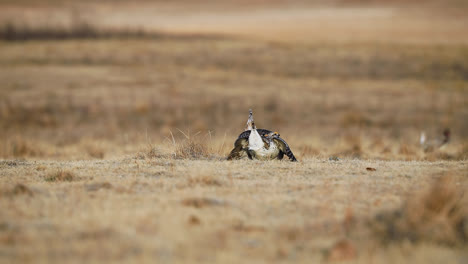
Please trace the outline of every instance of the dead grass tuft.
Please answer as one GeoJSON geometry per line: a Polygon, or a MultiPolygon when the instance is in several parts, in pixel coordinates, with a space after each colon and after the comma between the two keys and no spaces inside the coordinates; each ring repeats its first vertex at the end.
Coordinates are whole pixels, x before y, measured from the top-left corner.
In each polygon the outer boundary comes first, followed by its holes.
{"type": "Polygon", "coordinates": [[[366,126],[370,126],[372,123],[370,119],[362,113],[358,111],[349,111],[342,116],[341,120],[341,124],[346,127],[356,126],[361,127],[366,126]]]}
{"type": "Polygon", "coordinates": [[[343,151],[338,153],[334,153],[333,157],[334,156],[339,157],[358,158],[358,159],[362,157],[363,153],[360,143],[357,143],[352,145],[343,151]]]}
{"type": "Polygon", "coordinates": [[[9,140],[7,140],[6,144],[3,151],[3,156],[8,157],[31,157],[40,156],[44,154],[44,152],[41,147],[30,140],[27,140],[21,137],[16,137],[9,140]]]}
{"type": "Polygon", "coordinates": [[[18,183],[12,188],[10,188],[4,189],[0,191],[0,195],[11,196],[25,195],[29,196],[33,196],[33,192],[29,187],[24,184],[20,183],[18,183]]]}
{"type": "Polygon", "coordinates": [[[233,230],[237,232],[249,233],[260,232],[265,232],[267,231],[265,227],[261,226],[251,225],[247,225],[243,223],[238,223],[232,226],[233,230]]]}
{"type": "Polygon", "coordinates": [[[193,186],[197,185],[202,186],[220,186],[224,185],[224,181],[223,181],[218,177],[214,175],[204,174],[200,175],[198,175],[190,177],[187,182],[189,186],[193,186]]]}
{"type": "Polygon", "coordinates": [[[186,206],[198,208],[201,208],[209,206],[223,206],[227,203],[225,201],[214,198],[208,198],[204,197],[202,198],[187,198],[182,200],[182,204],[186,206]]]}
{"type": "Polygon", "coordinates": [[[398,153],[402,155],[413,156],[415,156],[417,153],[417,151],[414,146],[411,146],[407,144],[401,144],[399,148],[399,152],[398,153]]]}
{"type": "Polygon", "coordinates": [[[464,143],[462,147],[457,154],[457,159],[460,160],[467,160],[468,158],[468,143],[464,143]]]}
{"type": "Polygon", "coordinates": [[[113,185],[108,182],[98,182],[100,183],[95,183],[87,184],[85,185],[85,189],[88,191],[97,191],[101,189],[111,189],[113,185]]]}
{"type": "Polygon", "coordinates": [[[326,254],[326,259],[329,261],[347,261],[355,259],[357,256],[357,252],[356,248],[352,243],[352,242],[346,239],[342,239],[342,240],[337,241],[330,249],[326,254]]]}
{"type": "Polygon", "coordinates": [[[72,172],[68,170],[58,170],[48,174],[45,178],[45,181],[50,182],[70,182],[75,181],[81,179],[72,172]]]}
{"type": "Polygon", "coordinates": [[[154,146],[153,144],[148,144],[146,148],[145,149],[138,152],[134,157],[136,159],[142,160],[149,159],[164,159],[171,158],[171,155],[163,150],[158,146],[154,146]]]}
{"type": "Polygon", "coordinates": [[[454,155],[440,150],[436,150],[436,151],[428,153],[425,154],[424,159],[428,161],[445,160],[456,160],[458,157],[454,155]]]}
{"type": "Polygon", "coordinates": [[[12,191],[13,194],[16,195],[25,194],[31,196],[33,195],[33,193],[30,188],[23,184],[16,184],[12,191]]]}
{"type": "Polygon", "coordinates": [[[155,159],[156,158],[158,159],[163,158],[167,158],[171,156],[165,153],[159,148],[152,145],[149,145],[149,147],[148,151],[145,152],[147,153],[143,153],[143,157],[151,159],[155,159]]]}
{"type": "Polygon", "coordinates": [[[19,162],[14,160],[2,160],[4,161],[0,161],[0,167],[6,166],[7,167],[15,167],[19,165],[19,162]]]}
{"type": "Polygon", "coordinates": [[[206,143],[200,140],[195,139],[191,138],[188,138],[183,141],[175,146],[174,157],[177,159],[208,159],[213,157],[209,147],[208,147],[206,143]]]}
{"type": "Polygon", "coordinates": [[[453,245],[465,244],[468,240],[468,211],[466,197],[463,190],[457,185],[452,177],[448,176],[442,176],[433,182],[432,186],[426,190],[409,198],[401,209],[391,212],[377,215],[373,223],[374,230],[378,236],[382,238],[385,243],[397,241],[407,240],[415,242],[420,241],[428,241],[442,244],[453,245]]]}
{"type": "Polygon", "coordinates": [[[305,145],[307,146],[301,146],[299,149],[299,153],[301,153],[301,155],[299,156],[306,157],[312,157],[320,155],[320,150],[311,146],[305,145]]]}
{"type": "Polygon", "coordinates": [[[94,158],[101,159],[103,159],[105,155],[105,153],[104,149],[97,145],[89,144],[88,143],[85,147],[86,151],[88,154],[90,156],[94,158]]]}
{"type": "Polygon", "coordinates": [[[201,220],[196,216],[195,215],[191,215],[188,220],[188,224],[191,225],[196,226],[194,225],[199,225],[201,224],[201,220]]]}

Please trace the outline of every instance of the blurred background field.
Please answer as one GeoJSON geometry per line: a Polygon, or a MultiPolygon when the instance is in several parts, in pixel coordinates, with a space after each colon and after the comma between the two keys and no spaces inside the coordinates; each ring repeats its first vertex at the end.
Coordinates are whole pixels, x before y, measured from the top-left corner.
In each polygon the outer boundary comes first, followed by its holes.
{"type": "Polygon", "coordinates": [[[146,263],[272,263],[350,262],[365,263],[466,263],[468,234],[467,169],[468,145],[468,1],[458,0],[313,0],[230,0],[120,1],[0,0],[0,262],[95,263],[114,261],[146,263]],[[253,109],[257,126],[280,132],[300,162],[224,161],[239,133],[243,131],[249,108],[253,109]],[[441,139],[444,129],[452,131],[449,143],[426,152],[419,143],[422,131],[430,141],[441,139]]]}
{"type": "Polygon", "coordinates": [[[468,5],[463,1],[418,1],[408,5],[403,1],[231,1],[82,1],[1,1],[0,74],[2,82],[0,93],[1,157],[26,157],[64,159],[101,158],[131,153],[150,144],[163,145],[172,133],[177,139],[186,137],[180,131],[209,140],[221,157],[227,153],[235,138],[243,129],[248,108],[253,108],[259,126],[280,132],[288,141],[299,157],[336,155],[380,159],[465,159],[467,154],[468,118],[468,26],[468,18],[463,15],[468,5]],[[444,128],[451,128],[452,140],[442,153],[424,154],[419,146],[419,135],[423,130],[431,137],[440,137],[444,128]]]}

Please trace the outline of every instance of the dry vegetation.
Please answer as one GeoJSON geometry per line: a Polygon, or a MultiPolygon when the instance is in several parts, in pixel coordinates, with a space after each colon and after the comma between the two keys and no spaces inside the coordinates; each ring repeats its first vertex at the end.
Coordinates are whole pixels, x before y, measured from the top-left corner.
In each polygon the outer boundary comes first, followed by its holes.
{"type": "Polygon", "coordinates": [[[464,262],[467,258],[466,247],[468,217],[465,191],[468,187],[466,162],[440,161],[436,162],[374,161],[353,160],[329,161],[318,159],[304,159],[301,163],[240,161],[193,160],[160,158],[130,158],[106,160],[64,162],[48,161],[6,161],[1,163],[0,207],[5,208],[0,216],[1,260],[59,262],[68,261],[80,263],[87,261],[97,262],[122,260],[132,262],[204,263],[208,262],[237,263],[247,260],[266,263],[274,261],[306,263],[333,260],[354,260],[361,263],[389,263],[406,261],[412,263],[464,262]],[[368,167],[377,169],[369,172],[368,167]]]}
{"type": "Polygon", "coordinates": [[[273,1],[267,8],[264,1],[242,1],[243,5],[206,1],[166,3],[162,1],[108,2],[43,1],[36,3],[24,0],[0,3],[0,132],[0,262],[106,262],[110,261],[178,263],[311,262],[352,261],[362,263],[467,263],[468,219],[468,163],[468,34],[463,1],[422,1],[426,8],[416,10],[400,1],[339,1],[323,9],[324,1],[296,1],[280,13],[286,1],[273,1]],[[249,108],[253,108],[258,126],[281,132],[300,161],[297,165],[286,161],[261,162],[245,160],[230,162],[224,160],[238,134],[243,130],[249,108]],[[445,127],[452,129],[451,143],[438,150],[425,153],[419,145],[419,134],[425,130],[430,138],[441,134],[445,127]],[[273,31],[270,20],[279,20],[273,31]],[[250,7],[257,13],[245,13],[250,7]]]}

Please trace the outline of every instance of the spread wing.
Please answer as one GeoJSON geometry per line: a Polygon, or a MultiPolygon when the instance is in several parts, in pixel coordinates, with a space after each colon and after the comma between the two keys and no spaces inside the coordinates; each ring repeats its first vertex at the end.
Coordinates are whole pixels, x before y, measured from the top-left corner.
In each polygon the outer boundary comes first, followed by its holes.
{"type": "MultiPolygon", "coordinates": [[[[241,138],[249,140],[248,139],[249,137],[251,132],[252,131],[248,130],[243,132],[238,136],[238,139],[242,139],[241,138]]],[[[257,129],[257,131],[263,138],[264,136],[264,135],[272,132],[272,131],[265,129],[257,129]]]]}
{"type": "Polygon", "coordinates": [[[234,146],[234,148],[230,153],[227,158],[227,160],[238,159],[242,158],[243,156],[247,154],[247,152],[245,151],[248,147],[248,137],[246,138],[239,138],[235,141],[234,146]]]}
{"type": "MultiPolygon", "coordinates": [[[[252,131],[248,130],[241,133],[238,137],[234,144],[234,149],[230,153],[227,159],[229,160],[242,158],[244,156],[249,154],[247,150],[248,148],[248,140],[251,132],[252,131]]],[[[278,157],[278,159],[282,159],[285,154],[291,161],[296,162],[297,160],[285,140],[280,137],[274,137],[273,140],[280,150],[278,157]]],[[[263,138],[265,134],[271,133],[272,131],[265,129],[257,129],[258,132],[263,138]]]]}
{"type": "Polygon", "coordinates": [[[296,162],[297,160],[291,150],[289,146],[286,142],[285,140],[280,137],[274,137],[273,140],[280,150],[280,154],[278,155],[278,159],[282,159],[284,154],[286,154],[286,155],[291,161],[296,162]]]}

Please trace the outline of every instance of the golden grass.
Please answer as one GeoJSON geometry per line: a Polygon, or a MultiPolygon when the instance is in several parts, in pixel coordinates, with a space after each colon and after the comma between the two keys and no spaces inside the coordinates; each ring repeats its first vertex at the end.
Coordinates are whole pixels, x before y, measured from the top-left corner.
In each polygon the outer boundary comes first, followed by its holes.
{"type": "Polygon", "coordinates": [[[425,263],[429,260],[443,258],[449,262],[463,258],[466,247],[466,224],[467,213],[463,195],[467,186],[466,162],[384,161],[305,159],[298,163],[279,162],[195,160],[164,158],[143,159],[133,158],[107,160],[54,162],[56,161],[3,161],[0,176],[0,207],[5,208],[0,216],[0,244],[6,260],[13,258],[24,262],[30,259],[61,262],[71,258],[80,262],[85,260],[98,262],[112,260],[148,262],[163,261],[170,254],[172,263],[192,262],[201,263],[211,262],[234,263],[244,260],[247,254],[252,262],[275,261],[307,263],[345,260],[363,263],[385,263],[390,258],[415,263],[425,263]],[[73,180],[45,181],[47,175],[66,175],[59,171],[71,173],[73,180]],[[367,171],[368,166],[377,170],[367,171]]]}
{"type": "Polygon", "coordinates": [[[390,213],[378,214],[374,221],[376,236],[384,241],[384,243],[389,243],[407,240],[415,242],[419,242],[423,241],[451,245],[463,246],[468,240],[468,229],[466,228],[468,221],[468,205],[465,191],[459,184],[457,179],[452,175],[445,175],[434,180],[431,186],[425,190],[417,192],[409,197],[407,201],[403,204],[401,209],[396,210],[390,213]]]}
{"type": "MultiPolygon", "coordinates": [[[[170,133],[178,129],[206,135],[210,131],[212,138],[208,147],[221,157],[229,152],[235,138],[243,129],[246,109],[253,107],[260,127],[279,131],[298,155],[306,157],[339,155],[383,159],[464,159],[467,125],[462,120],[466,119],[465,48],[393,46],[278,46],[243,40],[212,40],[200,39],[191,41],[179,40],[164,40],[152,42],[137,40],[60,41],[24,43],[3,43],[0,56],[4,58],[0,75],[5,82],[0,103],[1,126],[0,155],[4,157],[104,158],[134,153],[150,140],[156,148],[172,141],[170,133]],[[439,135],[446,126],[453,130],[453,139],[440,156],[421,153],[418,141],[422,130],[432,137],[439,135]],[[366,56],[377,56],[376,60],[389,64],[388,69],[374,76],[375,63],[367,61],[366,56]],[[272,65],[268,54],[283,58],[283,62],[272,65]],[[392,60],[392,56],[403,56],[406,67],[392,60]],[[426,73],[428,69],[417,65],[439,65],[426,73]],[[330,67],[316,68],[322,63],[329,63],[330,67]],[[258,52],[250,54],[250,48],[255,48],[258,52]],[[353,59],[357,51],[362,56],[353,59]],[[114,57],[112,50],[120,50],[114,57]],[[184,72],[181,79],[177,72],[184,72]],[[78,47],[81,52],[72,52],[78,47]],[[48,55],[48,49],[55,51],[48,55]]],[[[206,151],[195,144],[185,141],[185,136],[177,131],[175,141],[180,143],[179,155],[189,156],[206,151]]]]}
{"type": "Polygon", "coordinates": [[[68,170],[58,170],[47,174],[44,180],[48,182],[64,182],[62,181],[70,182],[78,179],[78,177],[72,172],[68,170]]]}
{"type": "Polygon", "coordinates": [[[424,1],[415,7],[398,1],[375,1],[365,9],[360,1],[334,2],[340,7],[296,1],[294,7],[278,0],[267,7],[264,1],[223,2],[202,0],[195,3],[161,1],[82,3],[84,18],[73,17],[73,2],[50,0],[32,4],[27,0],[0,3],[3,29],[0,34],[0,172],[0,262],[95,263],[107,262],[170,263],[319,263],[323,262],[384,263],[455,263],[466,260],[468,213],[466,205],[468,130],[468,51],[464,13],[467,5],[451,1],[457,10],[437,1],[424,1]],[[300,162],[277,161],[225,160],[239,133],[243,131],[249,107],[253,108],[257,126],[280,132],[300,162]],[[422,130],[432,139],[440,135],[449,127],[453,136],[447,146],[425,153],[418,143],[422,130]],[[140,32],[159,32],[159,22],[165,22],[174,31],[149,36],[140,32]],[[222,33],[223,37],[200,34],[208,32],[222,33]],[[179,33],[194,30],[186,37],[179,33]]]}
{"type": "Polygon", "coordinates": [[[175,158],[184,159],[195,159],[204,158],[208,157],[208,151],[206,145],[190,140],[188,140],[176,146],[176,149],[174,154],[175,158]]]}
{"type": "Polygon", "coordinates": [[[203,175],[198,175],[190,177],[187,182],[187,183],[189,186],[200,185],[205,186],[203,185],[212,186],[221,186],[225,184],[223,179],[212,174],[201,174],[203,175]]]}
{"type": "Polygon", "coordinates": [[[149,147],[148,151],[145,153],[146,152],[141,152],[137,154],[137,157],[141,159],[150,158],[150,159],[157,158],[166,158],[171,156],[164,153],[161,149],[150,144],[149,147]]]}

